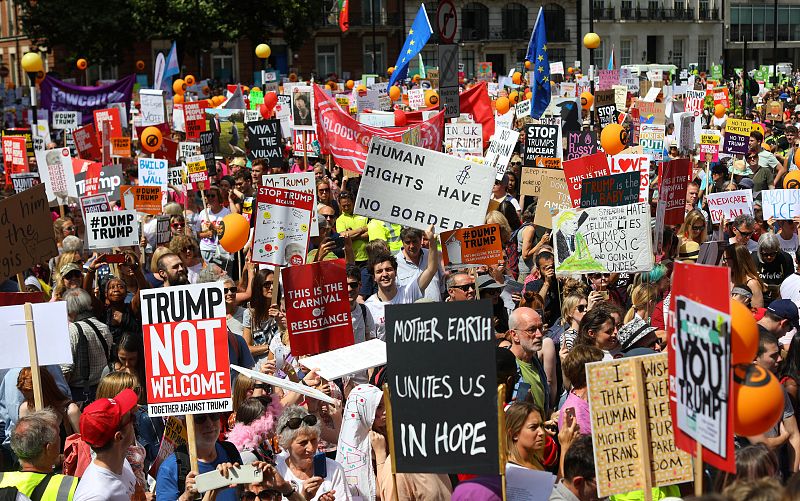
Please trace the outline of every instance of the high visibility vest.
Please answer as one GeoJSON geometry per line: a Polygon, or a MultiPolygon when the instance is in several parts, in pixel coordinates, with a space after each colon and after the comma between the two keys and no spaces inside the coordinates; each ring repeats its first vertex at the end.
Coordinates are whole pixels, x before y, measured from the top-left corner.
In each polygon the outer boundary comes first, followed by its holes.
{"type": "MultiPolygon", "coordinates": [[[[75,477],[56,474],[52,475],[40,500],[43,501],[72,501],[79,479],[75,477]]],[[[16,487],[20,493],[30,497],[35,489],[43,480],[46,475],[42,473],[26,472],[18,472],[0,472],[0,488],[5,487],[16,487]]],[[[31,498],[34,501],[39,501],[39,500],[31,498]]]]}

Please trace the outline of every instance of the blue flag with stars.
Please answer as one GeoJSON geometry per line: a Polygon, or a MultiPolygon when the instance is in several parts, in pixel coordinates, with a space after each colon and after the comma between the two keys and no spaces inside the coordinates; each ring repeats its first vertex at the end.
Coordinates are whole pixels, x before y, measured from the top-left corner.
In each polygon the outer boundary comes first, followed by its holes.
{"type": "Polygon", "coordinates": [[[547,52],[547,45],[545,23],[542,6],[540,8],[527,50],[526,60],[531,62],[531,90],[532,94],[531,103],[531,111],[530,116],[535,119],[539,119],[543,114],[550,102],[551,96],[550,71],[549,62],[547,52]]]}
{"type": "Polygon", "coordinates": [[[389,86],[393,86],[398,80],[402,81],[406,78],[409,64],[420,53],[432,34],[432,29],[424,5],[422,3],[411,27],[407,38],[398,57],[394,70],[390,78],[389,86]]]}

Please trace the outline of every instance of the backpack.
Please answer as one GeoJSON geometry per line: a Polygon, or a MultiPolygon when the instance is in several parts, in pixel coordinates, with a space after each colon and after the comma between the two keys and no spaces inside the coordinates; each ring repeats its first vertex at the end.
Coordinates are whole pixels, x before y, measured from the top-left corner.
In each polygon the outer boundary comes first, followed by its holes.
{"type": "Polygon", "coordinates": [[[92,460],[91,447],[84,441],[79,433],[75,433],[66,438],[64,449],[63,474],[80,478],[92,460]]]}
{"type": "Polygon", "coordinates": [[[519,262],[521,249],[518,246],[518,234],[525,228],[532,225],[532,223],[525,223],[512,233],[505,247],[506,267],[507,269],[516,280],[519,274],[519,262]]]}
{"type": "Polygon", "coordinates": [[[0,501],[15,501],[17,497],[18,491],[16,487],[11,486],[7,487],[0,488],[0,501]]]}
{"type": "MultiPolygon", "coordinates": [[[[178,492],[182,494],[185,490],[185,481],[188,474],[191,470],[191,464],[187,445],[183,444],[175,449],[175,453],[178,472],[178,492]]],[[[227,462],[242,464],[242,459],[240,454],[236,447],[233,443],[226,441],[217,442],[222,446],[227,456],[227,462]]]]}

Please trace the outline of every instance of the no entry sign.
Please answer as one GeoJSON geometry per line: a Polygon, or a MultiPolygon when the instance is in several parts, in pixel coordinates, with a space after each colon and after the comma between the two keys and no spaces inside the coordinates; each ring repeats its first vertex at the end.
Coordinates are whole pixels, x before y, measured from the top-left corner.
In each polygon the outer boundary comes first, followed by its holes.
{"type": "Polygon", "coordinates": [[[152,416],[232,411],[231,393],[230,368],[227,338],[226,315],[223,289],[220,284],[196,284],[191,285],[141,290],[141,299],[148,393],[148,413],[152,416]]]}

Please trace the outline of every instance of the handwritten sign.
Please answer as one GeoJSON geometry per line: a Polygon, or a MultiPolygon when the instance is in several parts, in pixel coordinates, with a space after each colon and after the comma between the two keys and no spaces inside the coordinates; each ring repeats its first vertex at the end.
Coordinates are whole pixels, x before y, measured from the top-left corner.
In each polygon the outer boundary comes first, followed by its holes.
{"type": "Polygon", "coordinates": [[[283,164],[283,148],[281,142],[282,134],[279,120],[260,120],[247,124],[248,142],[247,140],[248,152],[248,156],[251,160],[260,159],[266,159],[269,166],[279,166],[283,164]]]}
{"type": "Polygon", "coordinates": [[[501,180],[504,175],[518,139],[520,133],[514,130],[508,129],[501,129],[492,135],[488,149],[485,155],[485,164],[496,168],[496,178],[501,180]]]}
{"type": "Polygon", "coordinates": [[[260,186],[257,195],[258,210],[255,228],[253,262],[277,266],[287,266],[304,264],[308,249],[309,231],[314,198],[310,193],[279,188],[260,186]]]}
{"type": "Polygon", "coordinates": [[[563,171],[548,170],[542,173],[542,177],[541,192],[538,199],[534,219],[534,224],[547,228],[552,228],[553,217],[562,210],[572,208],[572,204],[563,171]]]}
{"type": "Polygon", "coordinates": [[[43,184],[39,184],[23,192],[4,199],[0,201],[0,223],[4,229],[4,238],[0,239],[0,277],[10,277],[39,263],[47,262],[50,258],[58,255],[50,213],[49,205],[43,184]]]}
{"type": "Polygon", "coordinates": [[[753,198],[751,189],[728,191],[708,194],[707,199],[709,211],[714,224],[719,224],[723,218],[728,222],[732,221],[738,216],[744,214],[753,215],[753,198]]]}
{"type": "Polygon", "coordinates": [[[569,132],[567,135],[567,149],[564,161],[577,159],[582,157],[592,155],[598,152],[598,145],[596,132],[591,131],[584,131],[580,132],[569,132]]]}
{"type": "Polygon", "coordinates": [[[650,181],[649,175],[650,163],[650,156],[642,154],[624,153],[630,150],[624,150],[623,153],[607,157],[609,170],[610,174],[619,174],[631,172],[638,172],[640,177],[639,202],[644,202],[648,201],[648,197],[650,181]]]}
{"type": "Polygon", "coordinates": [[[772,217],[778,220],[790,220],[794,217],[800,214],[800,190],[794,189],[778,189],[776,190],[764,190],[761,192],[762,196],[762,204],[764,215],[764,221],[772,217]]]}

